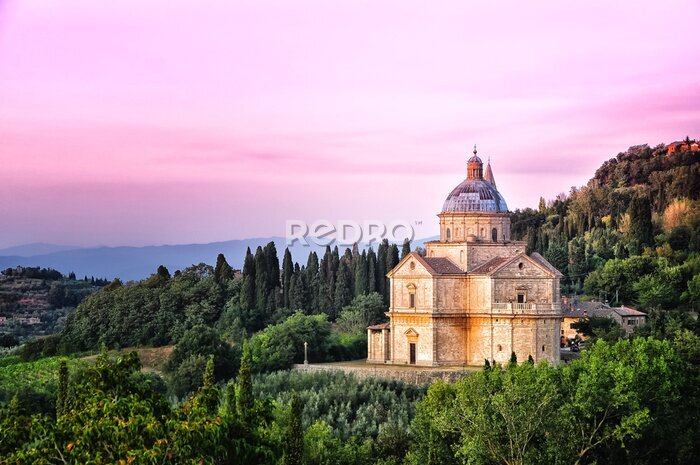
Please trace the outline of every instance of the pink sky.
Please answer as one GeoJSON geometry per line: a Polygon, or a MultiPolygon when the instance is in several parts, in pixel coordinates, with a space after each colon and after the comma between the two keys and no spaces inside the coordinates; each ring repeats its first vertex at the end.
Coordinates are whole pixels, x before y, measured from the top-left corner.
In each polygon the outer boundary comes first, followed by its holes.
{"type": "Polygon", "coordinates": [[[416,235],[423,237],[437,233],[437,214],[447,193],[465,176],[467,159],[475,142],[484,160],[490,156],[497,182],[511,209],[536,205],[540,195],[549,198],[587,181],[601,162],[634,144],[668,142],[687,136],[700,138],[700,44],[694,24],[700,16],[699,1],[482,2],[285,1],[279,2],[190,1],[0,0],[0,247],[40,241],[88,246],[203,242],[283,234],[286,219],[410,220],[423,222],[416,235]]]}

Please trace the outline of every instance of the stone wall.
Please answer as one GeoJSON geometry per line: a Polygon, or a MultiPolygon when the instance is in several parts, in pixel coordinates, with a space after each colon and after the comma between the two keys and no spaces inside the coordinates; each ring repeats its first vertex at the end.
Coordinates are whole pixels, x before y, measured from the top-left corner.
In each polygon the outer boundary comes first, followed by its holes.
{"type": "Polygon", "coordinates": [[[379,366],[368,364],[365,366],[351,366],[332,364],[311,364],[307,365],[299,364],[294,364],[293,369],[298,371],[307,372],[337,371],[352,375],[359,379],[375,378],[389,380],[397,380],[413,384],[424,385],[430,384],[435,381],[453,382],[473,372],[475,369],[453,370],[442,370],[414,368],[408,369],[399,367],[383,366],[379,366]]]}

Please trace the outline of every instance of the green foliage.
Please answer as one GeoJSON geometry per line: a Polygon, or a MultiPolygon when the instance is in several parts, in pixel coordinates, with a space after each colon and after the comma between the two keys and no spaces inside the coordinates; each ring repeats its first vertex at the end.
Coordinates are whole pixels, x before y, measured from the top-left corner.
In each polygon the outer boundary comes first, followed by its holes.
{"type": "Polygon", "coordinates": [[[320,419],[330,426],[337,436],[345,440],[355,437],[363,441],[367,438],[376,438],[384,424],[392,423],[407,430],[415,411],[415,403],[425,393],[425,387],[417,386],[400,382],[375,379],[358,380],[354,376],[336,372],[312,372],[282,371],[255,376],[254,385],[257,398],[272,397],[279,405],[290,402],[291,391],[297,392],[304,406],[303,417],[303,425],[308,428],[320,419]]]}
{"type": "Polygon", "coordinates": [[[279,324],[269,326],[251,338],[250,344],[255,370],[258,372],[271,371],[290,368],[293,363],[302,363],[304,359],[304,342],[308,342],[308,356],[310,361],[324,360],[328,351],[328,341],[330,333],[330,324],[327,320],[325,315],[307,315],[297,312],[279,324]]]}
{"type": "Polygon", "coordinates": [[[181,397],[195,389],[200,385],[206,364],[209,357],[213,357],[215,379],[219,381],[233,377],[237,370],[240,357],[238,346],[231,346],[222,340],[214,329],[203,325],[198,325],[185,332],[179,340],[168,360],[165,368],[169,375],[172,391],[176,396],[181,397]]]}
{"type": "Polygon", "coordinates": [[[33,362],[23,362],[17,357],[0,358],[0,375],[0,403],[8,403],[15,395],[19,396],[20,401],[27,404],[33,403],[42,411],[54,411],[54,406],[56,399],[59,382],[59,368],[64,361],[70,369],[85,366],[86,362],[79,359],[66,359],[59,357],[44,358],[33,362]]]}
{"type": "Polygon", "coordinates": [[[166,279],[164,270],[139,284],[109,286],[87,298],[69,317],[57,347],[59,351],[79,351],[95,349],[103,343],[112,348],[146,345],[161,345],[175,342],[185,331],[199,324],[211,325],[219,319],[225,303],[234,297],[237,287],[232,283],[218,284],[213,277],[214,270],[207,265],[202,264],[185,269],[170,279],[166,279]]]}
{"type": "Polygon", "coordinates": [[[614,342],[624,337],[625,333],[619,323],[611,318],[605,317],[592,317],[583,319],[572,324],[573,328],[580,334],[586,338],[592,341],[599,339],[609,342],[614,342]]]}
{"type": "Polygon", "coordinates": [[[237,383],[236,404],[238,416],[245,422],[249,422],[253,415],[254,403],[252,377],[252,356],[249,342],[245,341],[243,347],[241,362],[237,383]]]}
{"type": "Polygon", "coordinates": [[[686,409],[698,403],[698,388],[685,388],[697,373],[700,348],[697,336],[682,332],[686,349],[683,360],[670,342],[641,338],[620,341],[613,345],[600,341],[573,363],[556,367],[544,363],[536,365],[530,363],[498,365],[464,378],[453,385],[435,383],[420,404],[411,428],[415,439],[407,457],[408,463],[456,463],[456,459],[465,463],[628,463],[643,464],[670,463],[697,458],[695,440],[700,432],[696,423],[697,411],[686,409]]]}
{"type": "Polygon", "coordinates": [[[285,465],[302,465],[304,456],[304,432],[302,424],[302,419],[303,405],[298,394],[293,390],[290,404],[291,416],[289,425],[285,437],[285,451],[282,462],[285,465]]]}

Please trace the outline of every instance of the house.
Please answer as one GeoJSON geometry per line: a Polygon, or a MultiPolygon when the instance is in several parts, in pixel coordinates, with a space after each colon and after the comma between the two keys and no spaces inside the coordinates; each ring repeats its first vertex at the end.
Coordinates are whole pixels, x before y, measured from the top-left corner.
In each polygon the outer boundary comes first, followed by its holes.
{"type": "Polygon", "coordinates": [[[667,145],[667,154],[679,153],[692,152],[700,152],[700,146],[698,141],[687,139],[683,141],[675,141],[667,145]]]}
{"type": "Polygon", "coordinates": [[[645,323],[647,315],[639,310],[627,306],[611,307],[604,303],[592,301],[576,303],[571,309],[562,313],[561,328],[561,332],[562,344],[569,340],[573,340],[577,335],[581,337],[574,328],[574,324],[584,319],[593,317],[606,318],[610,318],[616,321],[620,325],[627,335],[630,335],[636,327],[645,323]]]}

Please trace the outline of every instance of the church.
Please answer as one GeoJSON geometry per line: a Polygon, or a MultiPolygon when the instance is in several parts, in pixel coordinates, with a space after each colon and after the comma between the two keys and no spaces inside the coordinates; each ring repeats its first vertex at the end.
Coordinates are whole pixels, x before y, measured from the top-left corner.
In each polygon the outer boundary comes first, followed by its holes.
{"type": "Polygon", "coordinates": [[[413,252],[405,256],[395,268],[389,272],[390,290],[389,322],[368,328],[368,363],[426,366],[448,366],[483,365],[485,360],[507,364],[513,351],[521,363],[531,357],[537,362],[544,360],[554,364],[559,362],[560,321],[561,315],[560,284],[561,273],[538,253],[526,254],[526,242],[510,240],[510,216],[505,200],[497,189],[490,162],[484,168],[475,148],[474,155],[467,161],[467,177],[448,195],[438,216],[440,229],[439,239],[425,244],[425,256],[413,252]]]}

